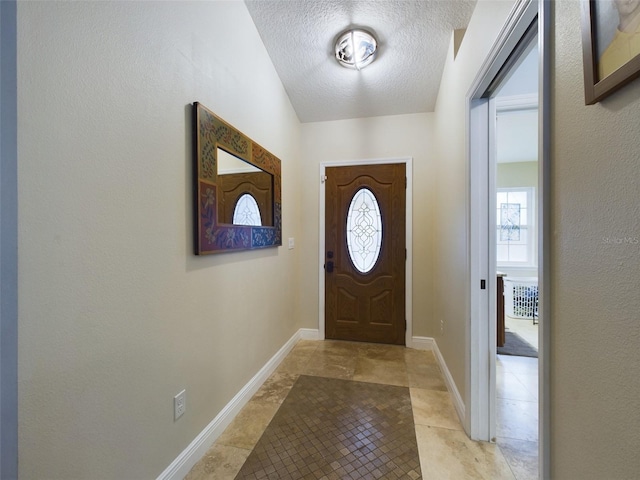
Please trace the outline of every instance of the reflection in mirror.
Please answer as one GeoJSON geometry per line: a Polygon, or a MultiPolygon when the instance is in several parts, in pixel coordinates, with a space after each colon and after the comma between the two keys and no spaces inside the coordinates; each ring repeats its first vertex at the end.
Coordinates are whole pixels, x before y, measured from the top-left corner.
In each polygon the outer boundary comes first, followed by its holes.
{"type": "Polygon", "coordinates": [[[219,148],[217,152],[218,164],[218,186],[219,190],[218,207],[218,217],[220,223],[225,224],[261,226],[274,226],[273,211],[273,176],[219,148]]]}
{"type": "Polygon", "coordinates": [[[235,206],[233,214],[233,224],[239,225],[262,226],[262,222],[259,207],[254,197],[250,193],[245,193],[240,196],[235,206]]]}

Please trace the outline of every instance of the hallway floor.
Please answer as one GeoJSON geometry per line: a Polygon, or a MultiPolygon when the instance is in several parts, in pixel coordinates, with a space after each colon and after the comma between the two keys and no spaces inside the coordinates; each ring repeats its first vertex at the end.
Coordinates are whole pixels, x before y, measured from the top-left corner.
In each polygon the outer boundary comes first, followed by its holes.
{"type": "MultiPolygon", "coordinates": [[[[320,473],[297,474],[285,478],[338,479],[352,478],[499,479],[530,480],[531,476],[531,440],[520,440],[521,434],[509,434],[498,438],[498,445],[471,441],[462,429],[438,365],[432,352],[407,349],[403,347],[334,341],[300,341],[204,456],[187,475],[186,480],[233,479],[242,471],[238,478],[282,478],[273,474],[273,467],[266,464],[262,473],[254,470],[246,475],[245,463],[254,458],[263,445],[259,441],[274,418],[280,418],[282,402],[288,407],[292,400],[287,398],[296,384],[292,397],[299,394],[302,384],[308,388],[323,389],[334,388],[324,379],[339,379],[338,384],[358,391],[377,386],[397,386],[400,394],[404,393],[411,406],[421,473],[409,468],[404,471],[375,470],[371,465],[359,470],[350,468],[346,474],[338,460],[332,463],[334,470],[320,473]],[[360,388],[356,382],[366,382],[360,388]]],[[[344,429],[342,437],[354,436],[355,429],[344,429]]],[[[514,419],[505,419],[519,424],[521,415],[514,411],[514,419]]],[[[309,439],[300,435],[301,448],[309,444],[309,439]]],[[[499,382],[499,402],[508,400],[500,397],[505,393],[499,382]]],[[[498,363],[498,374],[507,371],[506,363],[502,368],[498,363]]],[[[509,427],[518,431],[521,427],[510,423],[509,427]]],[[[376,461],[376,455],[370,455],[372,462],[376,461]]],[[[528,415],[524,415],[523,420],[530,420],[528,415]]]]}
{"type": "Polygon", "coordinates": [[[497,355],[496,372],[497,422],[496,428],[497,442],[518,480],[538,480],[538,358],[501,355],[497,355]]]}
{"type": "MultiPolygon", "coordinates": [[[[496,368],[497,425],[496,426],[497,442],[518,480],[538,480],[538,358],[503,355],[497,355],[496,368]]],[[[531,319],[513,318],[505,315],[505,321],[507,329],[516,333],[536,349],[538,348],[538,324],[534,324],[531,319]]]]}

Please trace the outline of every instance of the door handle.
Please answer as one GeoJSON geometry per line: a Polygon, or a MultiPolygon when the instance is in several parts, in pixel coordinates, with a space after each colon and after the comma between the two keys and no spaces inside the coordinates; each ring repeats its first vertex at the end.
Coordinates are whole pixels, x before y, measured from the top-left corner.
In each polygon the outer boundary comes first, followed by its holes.
{"type": "Polygon", "coordinates": [[[332,273],[334,269],[334,262],[332,261],[328,261],[325,266],[325,269],[327,273],[332,273]]]}

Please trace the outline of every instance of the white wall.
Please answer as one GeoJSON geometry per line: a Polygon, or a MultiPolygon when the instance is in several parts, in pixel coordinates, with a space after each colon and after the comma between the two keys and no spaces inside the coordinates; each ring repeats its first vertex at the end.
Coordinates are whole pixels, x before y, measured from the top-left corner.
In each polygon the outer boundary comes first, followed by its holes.
{"type": "Polygon", "coordinates": [[[551,475],[557,479],[637,479],[640,471],[640,296],[639,288],[640,260],[640,80],[636,81],[595,106],[584,106],[583,73],[580,22],[580,1],[554,2],[554,26],[552,98],[551,203],[551,351],[551,475]]]}
{"type": "Polygon", "coordinates": [[[433,238],[438,234],[433,227],[434,192],[435,188],[434,163],[433,114],[414,114],[302,124],[302,139],[303,161],[301,166],[302,236],[299,244],[302,270],[300,295],[301,315],[307,327],[318,328],[318,280],[319,198],[321,185],[319,174],[319,163],[329,161],[413,157],[413,169],[413,334],[420,336],[433,336],[435,332],[432,317],[433,294],[432,255],[433,238]]]}
{"type": "Polygon", "coordinates": [[[283,237],[298,236],[298,190],[299,123],[243,2],[64,2],[22,2],[18,5],[19,309],[19,449],[21,478],[156,478],[272,355],[298,330],[296,250],[278,249],[203,257],[194,257],[192,230],[191,102],[199,101],[283,160],[283,237]],[[177,421],[173,421],[173,396],[185,387],[187,392],[187,413],[177,421]]]}
{"type": "Polygon", "coordinates": [[[444,321],[444,334],[437,337],[437,343],[450,372],[463,399],[468,403],[465,390],[466,364],[465,352],[467,348],[466,334],[469,323],[468,313],[469,305],[468,222],[467,206],[469,181],[467,169],[465,99],[471,85],[508,15],[513,5],[512,1],[479,0],[455,60],[451,45],[443,74],[435,114],[437,153],[436,213],[434,217],[437,230],[434,260],[435,289],[434,302],[434,318],[436,322],[444,321]]]}

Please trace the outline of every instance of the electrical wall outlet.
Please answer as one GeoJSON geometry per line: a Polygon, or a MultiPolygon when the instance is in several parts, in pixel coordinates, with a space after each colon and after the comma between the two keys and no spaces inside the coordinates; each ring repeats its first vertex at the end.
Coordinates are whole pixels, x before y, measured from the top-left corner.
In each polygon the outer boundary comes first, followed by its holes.
{"type": "Polygon", "coordinates": [[[184,414],[186,409],[186,390],[182,390],[181,392],[177,394],[174,398],[174,420],[176,420],[184,414]]]}
{"type": "Polygon", "coordinates": [[[444,334],[444,321],[442,318],[440,321],[440,336],[443,336],[444,334]]]}

